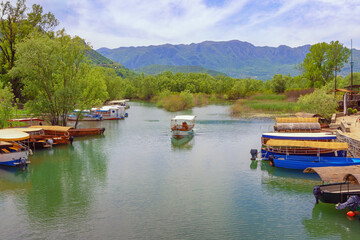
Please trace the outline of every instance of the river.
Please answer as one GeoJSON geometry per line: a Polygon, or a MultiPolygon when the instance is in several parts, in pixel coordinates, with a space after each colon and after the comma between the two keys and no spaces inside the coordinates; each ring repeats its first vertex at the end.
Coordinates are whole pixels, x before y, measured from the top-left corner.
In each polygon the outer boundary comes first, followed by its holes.
{"type": "Polygon", "coordinates": [[[260,137],[262,132],[271,131],[273,124],[272,119],[234,119],[229,116],[228,105],[212,105],[176,113],[167,112],[147,103],[131,103],[128,119],[119,121],[105,121],[94,123],[81,123],[79,127],[106,127],[104,136],[76,138],[71,146],[59,146],[49,150],[37,150],[30,158],[31,164],[27,170],[0,168],[0,239],[273,239],[357,239],[360,234],[359,220],[349,221],[344,210],[336,210],[333,205],[321,203],[316,205],[312,192],[313,186],[322,183],[316,175],[270,167],[266,162],[250,161],[250,148],[260,149],[260,137]],[[185,143],[172,141],[170,131],[170,118],[182,114],[197,115],[194,137],[185,143]]]}

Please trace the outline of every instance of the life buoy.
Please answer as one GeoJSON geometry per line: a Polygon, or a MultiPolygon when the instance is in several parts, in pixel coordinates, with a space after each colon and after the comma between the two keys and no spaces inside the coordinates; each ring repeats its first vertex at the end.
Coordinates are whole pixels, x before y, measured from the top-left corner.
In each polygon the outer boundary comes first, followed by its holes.
{"type": "Polygon", "coordinates": [[[70,134],[67,130],[67,133],[66,131],[64,135],[67,137],[71,136],[70,135],[70,134]]]}

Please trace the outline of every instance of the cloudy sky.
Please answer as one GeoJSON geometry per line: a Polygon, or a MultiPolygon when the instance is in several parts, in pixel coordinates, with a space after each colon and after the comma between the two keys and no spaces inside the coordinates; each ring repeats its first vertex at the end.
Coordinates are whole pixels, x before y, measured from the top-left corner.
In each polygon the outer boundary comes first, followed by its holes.
{"type": "Polygon", "coordinates": [[[333,40],[338,40],[346,46],[350,47],[350,39],[353,39],[353,47],[360,49],[360,0],[27,0],[26,2],[29,7],[34,3],[40,4],[46,12],[51,11],[60,22],[60,27],[65,28],[68,34],[81,36],[96,49],[103,47],[112,48],[134,46],[158,45],[167,43],[174,44],[184,44],[197,43],[208,40],[215,41],[226,41],[235,39],[249,42],[257,46],[272,46],[287,45],[293,47],[321,42],[329,42],[333,40]]]}

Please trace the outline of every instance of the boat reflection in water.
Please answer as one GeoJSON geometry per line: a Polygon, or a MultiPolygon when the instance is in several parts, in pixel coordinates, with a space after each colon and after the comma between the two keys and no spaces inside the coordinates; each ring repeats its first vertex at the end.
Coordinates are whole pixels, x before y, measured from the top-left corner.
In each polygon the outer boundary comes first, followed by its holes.
{"type": "Polygon", "coordinates": [[[360,234],[359,222],[357,219],[357,217],[352,219],[348,219],[345,211],[339,214],[339,210],[335,209],[334,205],[328,204],[318,204],[313,207],[312,214],[311,218],[306,218],[302,220],[302,224],[309,234],[309,238],[324,239],[357,239],[360,234]],[[357,220],[355,221],[348,221],[350,220],[357,220]]]}
{"type": "Polygon", "coordinates": [[[193,139],[194,135],[187,135],[189,136],[185,136],[178,138],[180,137],[172,137],[171,140],[172,146],[173,148],[182,149],[191,149],[193,147],[194,141],[190,141],[193,139]]]}

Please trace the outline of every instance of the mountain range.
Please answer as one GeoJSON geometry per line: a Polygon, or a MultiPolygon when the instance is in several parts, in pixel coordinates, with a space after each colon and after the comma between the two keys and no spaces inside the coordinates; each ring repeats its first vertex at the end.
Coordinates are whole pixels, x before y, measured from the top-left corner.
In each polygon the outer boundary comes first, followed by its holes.
{"type": "MultiPolygon", "coordinates": [[[[296,65],[302,62],[312,45],[306,45],[293,48],[283,45],[276,47],[259,47],[247,42],[233,40],[220,42],[208,41],[200,43],[194,43],[187,45],[183,44],[175,45],[167,44],[155,46],[129,47],[122,47],[114,49],[105,48],[101,48],[97,50],[100,54],[133,70],[142,71],[149,74],[156,74],[162,71],[169,70],[175,66],[197,66],[227,74],[232,77],[243,78],[270,79],[276,74],[290,74],[294,76],[301,73],[297,70],[296,65]],[[168,67],[159,67],[161,65],[168,67]]],[[[360,69],[360,62],[355,60],[360,60],[360,50],[353,50],[354,64],[354,69],[360,69]]],[[[340,74],[345,75],[350,71],[350,64],[347,65],[340,74]]]]}

